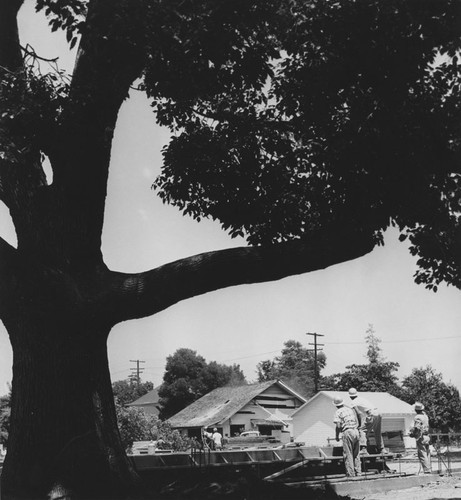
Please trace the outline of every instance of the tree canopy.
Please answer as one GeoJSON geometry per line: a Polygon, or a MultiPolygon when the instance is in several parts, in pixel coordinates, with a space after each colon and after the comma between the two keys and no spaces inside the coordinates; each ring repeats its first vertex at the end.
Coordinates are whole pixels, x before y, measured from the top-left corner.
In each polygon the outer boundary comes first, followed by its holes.
{"type": "Polygon", "coordinates": [[[208,363],[204,358],[191,349],[185,348],[180,348],[172,355],[167,358],[163,382],[159,389],[161,411],[160,418],[168,418],[214,389],[228,385],[242,385],[247,383],[245,377],[238,364],[230,366],[212,361],[208,363]]]}
{"type": "Polygon", "coordinates": [[[11,409],[11,389],[9,393],[0,397],[0,444],[7,445],[10,425],[11,409]]]}
{"type": "MultiPolygon", "coordinates": [[[[303,347],[300,342],[293,340],[289,340],[284,343],[281,355],[276,357],[272,360],[265,360],[258,363],[257,368],[258,378],[259,382],[278,379],[284,382],[303,396],[308,398],[315,394],[315,363],[313,350],[303,347]]],[[[320,379],[320,372],[326,365],[326,357],[323,351],[319,351],[317,357],[317,375],[320,379]]]]}
{"type": "Polygon", "coordinates": [[[365,341],[367,346],[366,357],[369,363],[363,364],[354,364],[347,366],[345,372],[335,374],[324,377],[322,381],[323,388],[331,390],[346,391],[352,388],[362,391],[388,392],[398,397],[401,391],[398,381],[397,372],[399,368],[399,363],[391,361],[387,361],[384,357],[380,346],[381,340],[375,333],[373,326],[370,324],[366,332],[365,341]]]}
{"type": "Polygon", "coordinates": [[[401,398],[413,405],[416,401],[423,403],[430,420],[430,426],[432,430],[445,433],[450,432],[459,432],[461,429],[461,400],[459,391],[453,384],[444,382],[442,374],[437,372],[430,366],[414,368],[411,373],[402,380],[402,390],[401,398]]]}
{"type": "Polygon", "coordinates": [[[147,414],[141,409],[134,407],[126,407],[116,403],[117,422],[120,432],[123,446],[127,449],[130,449],[135,441],[161,441],[156,445],[160,449],[166,449],[176,451],[183,451],[190,447],[190,440],[181,436],[179,430],[173,430],[168,422],[161,421],[157,416],[147,414]]]}
{"type": "MultiPolygon", "coordinates": [[[[401,228],[401,239],[409,238],[412,253],[420,257],[416,280],[431,288],[443,281],[459,286],[459,195],[459,179],[460,67],[456,53],[459,48],[459,2],[447,2],[359,2],[351,0],[342,2],[282,2],[278,10],[279,19],[275,26],[277,45],[265,45],[273,51],[260,72],[260,46],[255,45],[254,80],[242,82],[244,92],[237,91],[233,80],[218,93],[209,93],[208,81],[191,95],[182,92],[158,106],[161,123],[181,129],[166,149],[164,169],[156,184],[162,198],[198,218],[210,216],[219,220],[230,233],[244,235],[253,244],[303,239],[321,229],[345,226],[349,231],[359,228],[380,241],[382,231],[392,224],[401,228]]],[[[210,67],[217,67],[211,58],[210,67]]],[[[195,71],[190,76],[195,81],[195,71]]]]}
{"type": "MultiPolygon", "coordinates": [[[[415,280],[434,290],[443,282],[461,288],[460,253],[460,70],[461,26],[459,1],[331,0],[150,0],[35,0],[36,10],[47,14],[51,30],[65,30],[69,45],[78,47],[73,75],[43,67],[45,56],[21,45],[16,18],[24,0],[0,0],[0,199],[9,210],[17,234],[17,248],[0,239],[0,317],[11,339],[14,356],[9,449],[2,473],[2,495],[6,498],[55,497],[78,494],[80,498],[115,498],[131,495],[135,475],[117,430],[105,342],[113,326],[121,322],[158,313],[180,301],[229,286],[264,282],[319,269],[361,257],[382,242],[383,230],[394,224],[419,260],[415,280]],[[122,273],[108,268],[101,251],[108,174],[118,111],[134,85],[151,99],[154,120],[170,129],[171,139],[163,151],[163,167],[154,187],[162,199],[197,219],[215,218],[231,236],[242,235],[250,245],[191,256],[137,273],[122,273]]],[[[192,385],[194,396],[202,391],[192,385]]]]}
{"type": "Polygon", "coordinates": [[[154,388],[153,383],[149,381],[144,382],[131,379],[126,379],[113,382],[112,387],[113,392],[120,405],[125,406],[130,403],[134,401],[144,395],[150,391],[154,388]]]}
{"type": "MultiPolygon", "coordinates": [[[[9,98],[6,115],[8,130],[30,131],[48,156],[53,154],[54,133],[67,118],[68,101],[75,108],[81,101],[111,107],[126,96],[128,80],[140,76],[139,88],[150,96],[157,121],[174,133],[164,152],[164,167],[155,185],[161,198],[196,218],[217,218],[231,235],[244,235],[252,245],[311,239],[326,229],[335,234],[341,226],[352,240],[357,231],[379,244],[384,230],[391,224],[399,227],[402,239],[409,238],[420,267],[415,279],[431,288],[443,281],[459,287],[459,179],[460,68],[457,55],[460,45],[459,1],[453,0],[438,2],[390,1],[383,5],[378,0],[333,2],[275,1],[202,2],[199,7],[191,1],[152,2],[119,0],[115,2],[76,0],[63,2],[37,1],[37,9],[47,12],[52,29],[64,29],[73,45],[81,35],[80,52],[83,63],[77,65],[71,85],[57,75],[37,75],[30,66],[20,85],[15,84],[17,73],[6,76],[5,93],[9,98]],[[93,72],[85,63],[91,58],[99,69],[93,72]],[[39,129],[47,138],[36,136],[39,123],[48,125],[39,129]],[[115,71],[117,82],[109,83],[115,71]]],[[[14,162],[13,146],[4,158],[14,162]]],[[[357,236],[355,252],[365,243],[357,236]]]]}

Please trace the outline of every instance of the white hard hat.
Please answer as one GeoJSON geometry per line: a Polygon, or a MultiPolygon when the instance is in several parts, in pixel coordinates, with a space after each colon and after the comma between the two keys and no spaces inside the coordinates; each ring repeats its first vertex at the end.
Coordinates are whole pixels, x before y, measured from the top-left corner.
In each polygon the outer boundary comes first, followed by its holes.
{"type": "Polygon", "coordinates": [[[354,397],[357,396],[358,393],[356,389],[354,388],[350,388],[348,392],[350,397],[354,397]]]}
{"type": "Polygon", "coordinates": [[[336,397],[333,402],[334,405],[337,406],[342,406],[344,404],[343,399],[342,397],[336,397]]]}

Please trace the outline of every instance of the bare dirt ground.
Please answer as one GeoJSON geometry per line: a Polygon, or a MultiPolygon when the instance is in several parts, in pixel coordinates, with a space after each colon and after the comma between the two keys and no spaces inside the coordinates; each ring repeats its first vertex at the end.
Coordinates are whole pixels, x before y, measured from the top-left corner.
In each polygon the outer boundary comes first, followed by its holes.
{"type": "MultiPolygon", "coordinates": [[[[461,500],[461,462],[457,461],[451,461],[449,474],[444,462],[438,460],[437,457],[432,457],[432,469],[434,472],[430,482],[425,485],[402,490],[396,490],[365,495],[360,500],[434,500],[457,499],[461,500]]],[[[409,474],[417,474],[421,471],[416,456],[412,460],[399,462],[395,461],[388,464],[391,469],[409,474]]]]}
{"type": "Polygon", "coordinates": [[[449,477],[449,476],[438,477],[434,478],[434,481],[426,485],[402,490],[397,490],[380,493],[371,494],[363,497],[363,500],[392,500],[396,499],[401,500],[432,500],[461,499],[461,475],[449,477]]]}

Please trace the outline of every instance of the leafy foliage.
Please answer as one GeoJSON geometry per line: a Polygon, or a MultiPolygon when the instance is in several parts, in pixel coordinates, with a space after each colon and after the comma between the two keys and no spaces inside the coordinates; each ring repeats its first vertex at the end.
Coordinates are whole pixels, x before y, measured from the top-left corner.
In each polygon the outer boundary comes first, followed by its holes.
{"type": "Polygon", "coordinates": [[[46,150],[49,145],[48,137],[49,131],[56,127],[64,104],[67,100],[69,88],[68,76],[56,67],[54,71],[42,74],[39,65],[33,55],[28,55],[26,59],[31,61],[25,72],[5,72],[0,82],[0,159],[15,164],[27,151],[32,151],[37,147],[42,150],[46,150]]]}
{"type": "MultiPolygon", "coordinates": [[[[264,29],[257,32],[262,44],[253,44],[256,78],[239,81],[243,88],[237,92],[238,67],[223,62],[220,66],[199,37],[183,39],[187,56],[192,55],[193,67],[180,59],[181,71],[171,62],[169,68],[182,83],[172,84],[172,92],[161,91],[160,82],[153,83],[155,72],[146,71],[145,85],[154,101],[159,121],[177,132],[164,152],[165,167],[156,184],[162,198],[196,218],[209,217],[220,220],[232,236],[244,235],[255,244],[302,238],[319,228],[336,228],[339,224],[374,232],[377,238],[390,223],[396,224],[411,243],[411,251],[420,257],[416,281],[434,289],[442,280],[460,287],[458,262],[460,209],[456,193],[460,181],[458,163],[461,102],[460,67],[456,54],[460,47],[459,3],[455,1],[434,2],[368,1],[281,2],[271,33],[264,29]],[[259,62],[270,52],[266,66],[259,62]],[[221,75],[230,68],[231,79],[221,75]]],[[[232,39],[238,56],[242,39],[232,39]]],[[[226,56],[228,52],[221,47],[217,37],[215,46],[226,56]]],[[[264,19],[271,14],[267,3],[264,19]]]]}
{"type": "Polygon", "coordinates": [[[353,387],[360,391],[383,392],[388,392],[396,396],[400,396],[400,390],[398,384],[398,378],[396,373],[400,365],[396,362],[377,362],[379,363],[361,364],[353,364],[346,367],[346,371],[325,377],[322,382],[322,388],[329,390],[346,391],[353,387]]]}
{"type": "Polygon", "coordinates": [[[376,363],[384,361],[381,346],[380,348],[381,339],[376,336],[372,325],[370,324],[366,332],[365,338],[367,345],[367,357],[370,364],[376,363]]]}
{"type": "Polygon", "coordinates": [[[337,373],[323,378],[321,386],[325,389],[341,391],[347,391],[351,388],[355,388],[360,391],[365,391],[388,392],[400,398],[401,391],[396,373],[400,365],[396,362],[386,361],[382,354],[380,344],[381,340],[376,336],[372,324],[367,328],[365,340],[367,345],[367,352],[368,364],[353,364],[346,367],[346,371],[342,373],[337,373]]]}
{"type": "MultiPolygon", "coordinates": [[[[81,32],[114,41],[113,51],[128,46],[143,54],[144,66],[140,88],[151,97],[158,122],[169,127],[174,134],[164,153],[164,169],[154,185],[162,199],[197,219],[208,217],[219,220],[231,236],[245,236],[252,245],[314,237],[318,230],[334,231],[339,227],[359,228],[382,242],[382,232],[391,224],[399,227],[402,240],[409,239],[411,252],[419,258],[415,281],[435,291],[442,281],[460,287],[461,279],[457,257],[461,251],[459,158],[461,130],[461,73],[458,55],[461,45],[461,7],[457,0],[434,2],[364,0],[327,1],[273,0],[226,0],[150,2],[121,0],[91,4],[84,0],[37,0],[36,7],[48,15],[52,29],[64,29],[72,45],[81,32]]],[[[45,123],[34,130],[49,130],[45,123]]]]}
{"type": "Polygon", "coordinates": [[[70,49],[77,43],[78,35],[83,27],[87,12],[87,0],[69,0],[58,2],[51,0],[37,0],[36,6],[37,13],[43,10],[48,18],[52,31],[60,29],[65,30],[67,40],[70,44],[70,49]]]}
{"type": "Polygon", "coordinates": [[[246,383],[245,377],[238,364],[230,366],[213,362],[207,363],[205,359],[189,348],[180,348],[173,355],[168,356],[162,384],[159,389],[160,402],[161,408],[160,417],[165,420],[215,388],[229,385],[242,385],[246,383]]]}
{"type": "Polygon", "coordinates": [[[436,372],[430,365],[425,367],[417,368],[412,370],[411,374],[403,379],[402,384],[403,391],[401,395],[402,399],[411,404],[417,401],[422,402],[429,417],[431,429],[441,432],[459,432],[461,429],[461,400],[459,391],[453,384],[444,382],[441,373],[436,372]]]}
{"type": "Polygon", "coordinates": [[[10,423],[11,407],[11,387],[9,393],[1,397],[0,398],[0,444],[7,445],[8,441],[10,423]]]}
{"type": "Polygon", "coordinates": [[[153,383],[149,381],[136,383],[138,381],[126,379],[113,382],[112,387],[113,393],[120,405],[124,406],[134,401],[150,391],[154,388],[153,383]]]}
{"type": "Polygon", "coordinates": [[[167,449],[175,451],[183,451],[189,447],[189,440],[183,438],[177,430],[173,430],[168,422],[163,422],[156,416],[146,414],[142,409],[131,407],[125,407],[116,401],[116,407],[117,421],[123,445],[125,449],[131,447],[134,441],[142,441],[151,440],[162,441],[157,445],[161,449],[167,449]]]}
{"type": "MultiPolygon", "coordinates": [[[[273,380],[278,379],[284,382],[303,396],[308,397],[314,395],[314,369],[315,365],[314,358],[314,354],[311,349],[304,348],[300,342],[293,340],[288,340],[284,344],[281,355],[272,360],[265,360],[257,364],[258,379],[260,382],[268,380],[273,380]]],[[[317,366],[319,375],[321,369],[325,368],[326,362],[326,356],[321,350],[318,354],[317,366]]]]}

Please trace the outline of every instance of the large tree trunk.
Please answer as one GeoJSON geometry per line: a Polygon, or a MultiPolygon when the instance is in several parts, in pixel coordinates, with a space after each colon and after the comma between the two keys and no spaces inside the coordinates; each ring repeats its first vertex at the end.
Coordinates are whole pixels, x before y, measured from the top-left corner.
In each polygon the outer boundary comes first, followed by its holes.
{"type": "Polygon", "coordinates": [[[31,316],[27,313],[8,319],[7,324],[13,347],[13,393],[10,436],[2,477],[2,499],[77,498],[124,498],[136,488],[136,476],[130,465],[122,447],[117,426],[108,365],[106,342],[108,327],[97,322],[80,321],[76,315],[56,309],[54,317],[40,317],[40,310],[31,316]]]}

